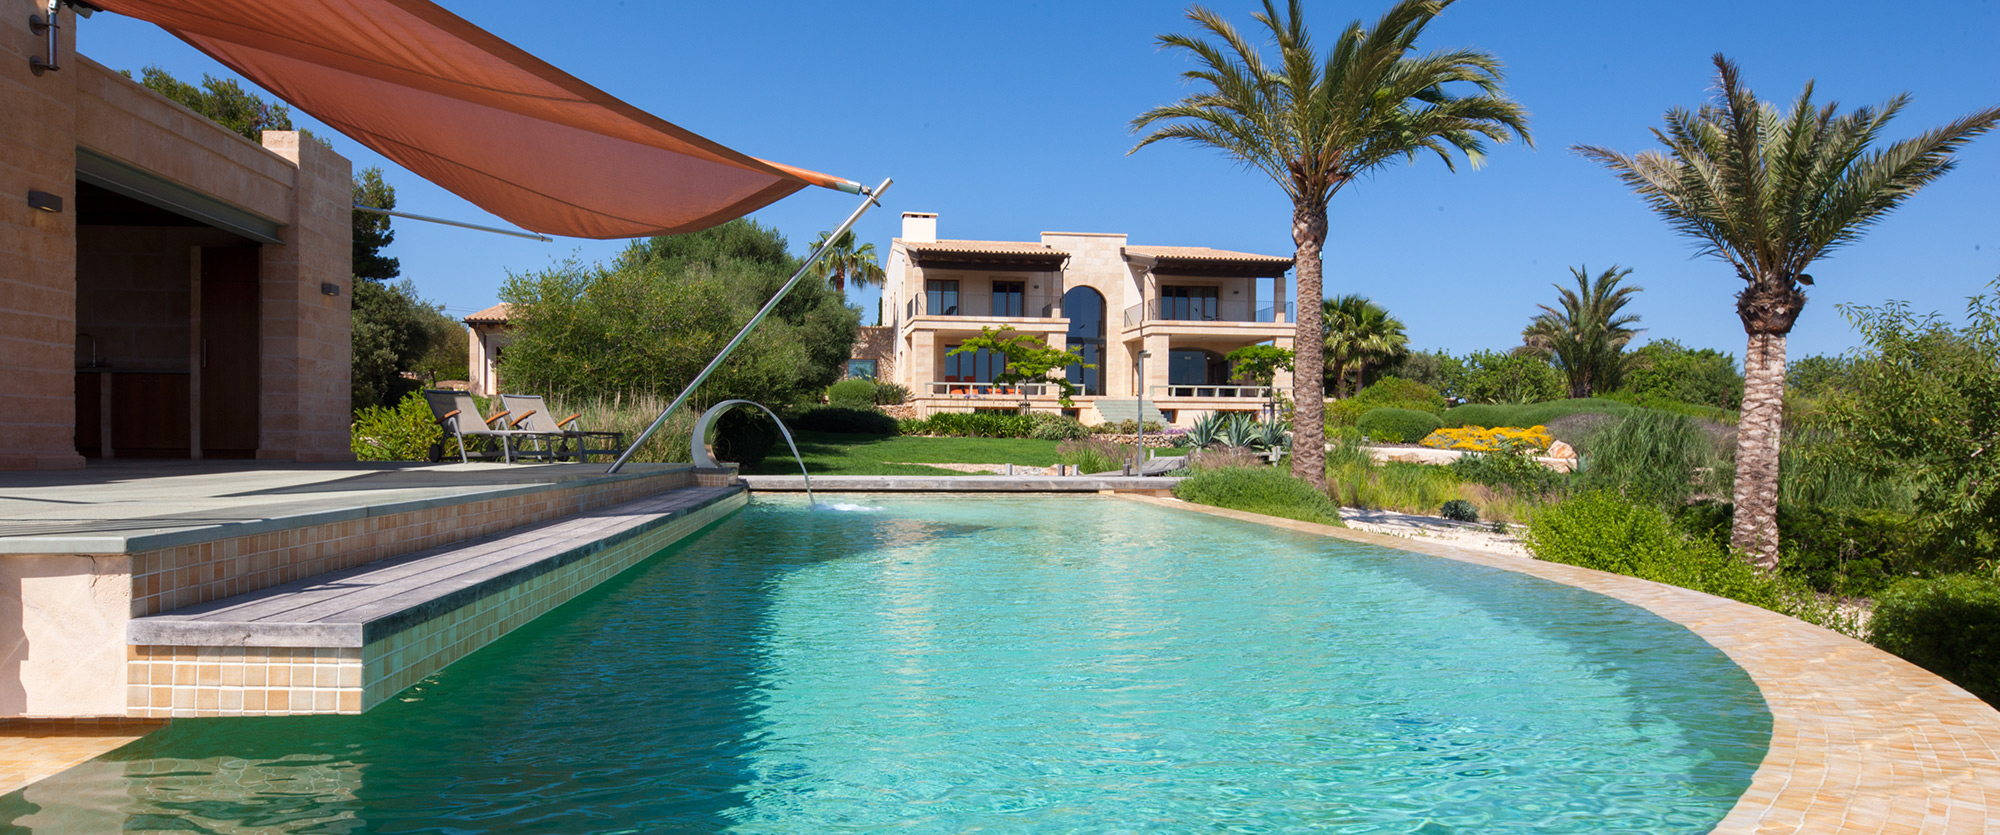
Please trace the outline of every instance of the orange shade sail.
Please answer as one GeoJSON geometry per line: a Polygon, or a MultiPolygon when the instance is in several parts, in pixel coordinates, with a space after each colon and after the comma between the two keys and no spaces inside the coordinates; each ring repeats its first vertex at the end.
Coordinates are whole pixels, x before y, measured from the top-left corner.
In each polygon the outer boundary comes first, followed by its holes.
{"type": "Polygon", "coordinates": [[[696,231],[749,213],[809,185],[857,191],[849,181],[744,155],[645,112],[575,78],[426,0],[90,0],[93,6],[155,23],[286,101],[384,156],[500,217],[535,232],[589,238],[620,238],[696,231]]]}

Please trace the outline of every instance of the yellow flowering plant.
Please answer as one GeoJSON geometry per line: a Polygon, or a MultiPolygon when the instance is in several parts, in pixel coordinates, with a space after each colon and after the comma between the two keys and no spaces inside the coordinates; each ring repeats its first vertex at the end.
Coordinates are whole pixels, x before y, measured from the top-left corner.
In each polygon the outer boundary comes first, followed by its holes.
{"type": "Polygon", "coordinates": [[[1487,427],[1466,426],[1436,430],[1421,441],[1421,445],[1433,448],[1479,452],[1502,452],[1523,451],[1539,453],[1548,449],[1556,441],[1547,428],[1540,425],[1526,428],[1512,427],[1487,427]]]}

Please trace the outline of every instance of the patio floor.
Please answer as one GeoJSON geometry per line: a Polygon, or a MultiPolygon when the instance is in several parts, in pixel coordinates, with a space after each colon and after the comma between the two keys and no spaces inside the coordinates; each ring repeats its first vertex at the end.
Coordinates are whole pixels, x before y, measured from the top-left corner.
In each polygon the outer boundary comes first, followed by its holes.
{"type": "Polygon", "coordinates": [[[469,496],[493,496],[685,469],[687,465],[630,465],[618,476],[604,476],[606,464],[396,463],[303,464],[270,462],[125,461],[95,463],[81,470],[0,472],[0,553],[117,553],[174,545],[247,530],[244,526],[297,523],[300,519],[389,506],[417,507],[426,502],[464,501],[469,496]]]}

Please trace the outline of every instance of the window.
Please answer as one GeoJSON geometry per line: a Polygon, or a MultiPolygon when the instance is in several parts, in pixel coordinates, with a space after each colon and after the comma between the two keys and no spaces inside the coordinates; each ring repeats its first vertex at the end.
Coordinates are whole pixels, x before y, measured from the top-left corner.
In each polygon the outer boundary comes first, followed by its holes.
{"type": "Polygon", "coordinates": [[[1105,391],[1103,383],[1103,362],[1105,343],[1105,302],[1101,294],[1088,286],[1079,286],[1066,292],[1063,297],[1064,314],[1068,318],[1067,349],[1080,355],[1091,367],[1072,365],[1066,371],[1067,379],[1078,386],[1081,394],[1093,396],[1103,395],[1105,391]]]}
{"type": "Polygon", "coordinates": [[[1001,317],[1020,317],[1024,315],[1025,291],[1025,283],[1018,281],[993,281],[992,286],[992,308],[991,315],[1001,317]]]}
{"type": "Polygon", "coordinates": [[[846,376],[850,378],[876,379],[878,372],[878,360],[870,359],[849,359],[846,376]]]}
{"type": "Polygon", "coordinates": [[[1216,321],[1219,317],[1219,286],[1165,286],[1160,289],[1160,318],[1164,320],[1205,321],[1216,321]]]}
{"type": "MultiPolygon", "coordinates": [[[[966,382],[989,383],[1005,370],[1005,356],[982,348],[975,351],[954,354],[948,353],[945,358],[945,382],[966,382]]],[[[947,347],[948,352],[959,346],[947,347]]]]}
{"type": "Polygon", "coordinates": [[[955,280],[928,279],[926,283],[926,305],[925,312],[931,315],[959,316],[959,301],[958,296],[959,282],[955,280]]]}

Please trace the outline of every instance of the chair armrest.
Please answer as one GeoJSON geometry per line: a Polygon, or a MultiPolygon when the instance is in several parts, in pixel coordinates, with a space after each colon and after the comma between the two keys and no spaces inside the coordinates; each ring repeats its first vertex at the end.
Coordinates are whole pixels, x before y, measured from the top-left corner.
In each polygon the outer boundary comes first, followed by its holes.
{"type": "Polygon", "coordinates": [[[485,419],[485,423],[489,425],[508,416],[509,412],[504,410],[486,418],[485,419]]]}
{"type": "Polygon", "coordinates": [[[560,428],[566,427],[570,423],[581,417],[581,413],[575,413],[558,421],[556,425],[560,428]]]}
{"type": "Polygon", "coordinates": [[[461,414],[461,410],[454,409],[436,418],[437,423],[443,423],[452,419],[461,414]]]}
{"type": "Polygon", "coordinates": [[[510,428],[517,428],[526,420],[538,411],[531,409],[523,413],[518,417],[512,420],[509,424],[510,428]]]}

